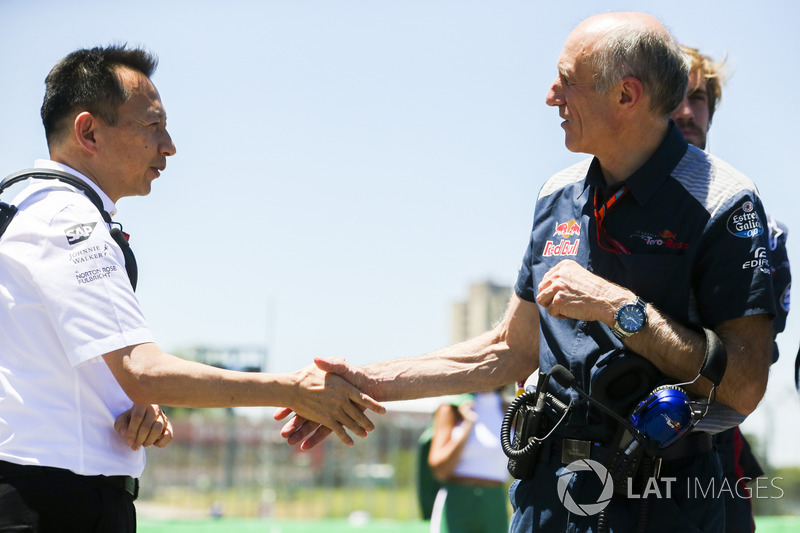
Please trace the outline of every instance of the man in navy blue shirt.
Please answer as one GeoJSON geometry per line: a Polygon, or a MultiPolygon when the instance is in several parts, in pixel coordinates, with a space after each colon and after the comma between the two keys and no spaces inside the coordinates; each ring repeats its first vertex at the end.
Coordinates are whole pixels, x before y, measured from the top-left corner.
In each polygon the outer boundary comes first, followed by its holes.
{"type": "MultiPolygon", "coordinates": [[[[505,317],[495,328],[474,339],[415,358],[377,363],[361,368],[341,360],[317,360],[318,367],[340,375],[379,400],[397,400],[494,388],[526,377],[538,368],[546,373],[558,363],[570,370],[578,386],[589,391],[599,365],[621,352],[636,353],[679,382],[693,381],[705,359],[706,337],[690,324],[712,328],[727,350],[728,368],[716,392],[716,401],[744,415],[753,411],[764,394],[771,360],[771,318],[775,311],[768,260],[759,251],[768,245],[763,207],[753,184],[729,165],[686,143],[669,115],[683,100],[688,84],[689,62],[667,30],[653,17],[640,13],[609,13],[585,19],[568,37],[557,63],[557,76],[546,96],[546,103],[559,110],[568,150],[594,156],[551,177],[537,198],[532,234],[505,317]],[[622,321],[622,314],[638,320],[622,321]]],[[[662,462],[661,476],[676,480],[663,495],[642,506],[639,494],[608,500],[603,526],[596,510],[576,513],[573,503],[598,503],[594,471],[567,472],[561,453],[574,442],[587,446],[587,458],[608,447],[614,432],[613,424],[599,411],[584,404],[574,410],[549,439],[532,479],[516,481],[510,495],[514,510],[510,531],[631,531],[643,515],[648,531],[724,531],[722,500],[692,492],[694,480],[706,487],[721,479],[720,465],[708,438],[695,438],[683,455],[662,462]]],[[[315,425],[295,416],[282,431],[290,444],[302,442],[304,449],[313,446],[327,435],[315,425]]],[[[712,385],[702,377],[687,388],[692,395],[708,396],[712,385]]],[[[551,392],[565,402],[579,399],[577,391],[554,384],[551,392]]],[[[282,409],[276,419],[290,414],[282,409]]]]}

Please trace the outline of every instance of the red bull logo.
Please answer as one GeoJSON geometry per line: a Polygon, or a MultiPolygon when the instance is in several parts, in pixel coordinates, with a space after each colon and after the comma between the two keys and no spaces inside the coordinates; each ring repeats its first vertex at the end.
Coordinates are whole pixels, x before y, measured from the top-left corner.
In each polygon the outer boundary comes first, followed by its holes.
{"type": "Polygon", "coordinates": [[[572,256],[577,255],[580,242],[580,238],[572,242],[565,240],[561,240],[558,244],[548,240],[545,245],[542,255],[547,257],[552,256],[572,256]]]}
{"type": "Polygon", "coordinates": [[[553,236],[560,236],[566,239],[574,235],[580,235],[580,223],[573,219],[572,219],[567,222],[556,224],[555,229],[553,236]]]}
{"type": "Polygon", "coordinates": [[[664,239],[673,239],[673,240],[677,239],[677,236],[669,230],[665,230],[660,233],[660,237],[664,239]]]}

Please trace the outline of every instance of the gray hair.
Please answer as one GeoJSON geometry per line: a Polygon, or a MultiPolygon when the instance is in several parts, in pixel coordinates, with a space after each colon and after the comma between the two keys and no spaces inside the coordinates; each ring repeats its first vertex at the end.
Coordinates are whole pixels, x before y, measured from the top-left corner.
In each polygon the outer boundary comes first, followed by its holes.
{"type": "Polygon", "coordinates": [[[690,60],[671,36],[657,31],[645,30],[631,25],[623,25],[608,32],[604,41],[587,60],[594,74],[596,91],[606,93],[625,77],[634,77],[642,83],[645,91],[651,98],[651,110],[668,116],[681,104],[688,88],[688,79],[691,66],[690,60]]]}

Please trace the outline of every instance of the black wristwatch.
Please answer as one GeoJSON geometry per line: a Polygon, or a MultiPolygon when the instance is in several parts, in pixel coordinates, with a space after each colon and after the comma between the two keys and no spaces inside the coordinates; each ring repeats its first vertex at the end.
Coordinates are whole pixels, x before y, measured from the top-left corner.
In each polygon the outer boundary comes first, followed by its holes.
{"type": "Polygon", "coordinates": [[[619,339],[623,339],[629,337],[642,330],[647,323],[646,302],[641,298],[637,297],[637,301],[628,302],[622,305],[617,311],[614,317],[615,323],[612,329],[613,334],[619,339]]]}

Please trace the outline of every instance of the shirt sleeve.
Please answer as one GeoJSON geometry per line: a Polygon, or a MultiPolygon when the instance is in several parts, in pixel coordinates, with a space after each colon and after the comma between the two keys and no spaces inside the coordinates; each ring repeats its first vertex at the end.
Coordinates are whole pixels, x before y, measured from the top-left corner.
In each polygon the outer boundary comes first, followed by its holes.
{"type": "Polygon", "coordinates": [[[775,303],[771,272],[767,220],[759,197],[752,191],[743,191],[738,194],[710,219],[708,229],[700,243],[699,267],[696,271],[694,283],[698,309],[703,323],[714,324],[741,317],[759,314],[775,315],[775,303]]]}
{"type": "Polygon", "coordinates": [[[518,276],[515,286],[515,291],[518,297],[529,302],[536,302],[536,291],[534,286],[533,269],[533,249],[534,231],[532,230],[526,250],[519,269],[518,276]]]}
{"type": "Polygon", "coordinates": [[[775,336],[784,331],[790,307],[790,298],[791,276],[787,247],[788,230],[783,224],[769,216],[770,259],[773,281],[773,285],[776,303],[776,315],[773,321],[773,330],[775,336]]]}
{"type": "Polygon", "coordinates": [[[93,205],[85,203],[67,205],[48,220],[33,220],[28,264],[32,283],[39,288],[41,300],[58,336],[71,365],[75,366],[112,351],[132,345],[154,341],[127,276],[122,252],[111,236],[107,226],[93,205]]]}

